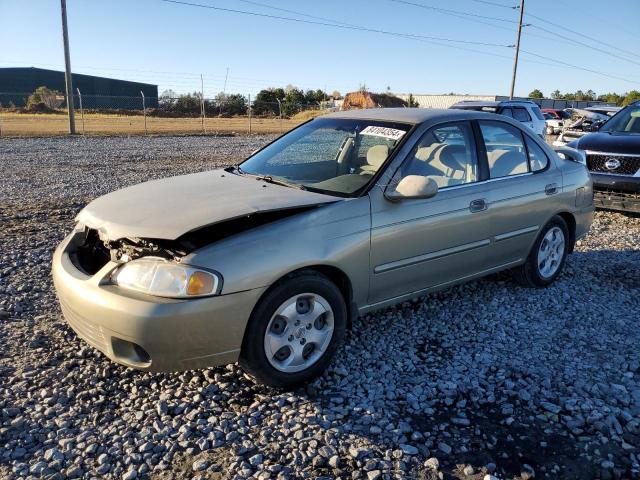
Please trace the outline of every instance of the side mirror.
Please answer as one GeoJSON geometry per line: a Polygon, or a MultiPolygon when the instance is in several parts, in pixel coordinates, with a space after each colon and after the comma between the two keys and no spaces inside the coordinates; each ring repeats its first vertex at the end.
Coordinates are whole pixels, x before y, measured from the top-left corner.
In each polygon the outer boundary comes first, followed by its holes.
{"type": "Polygon", "coordinates": [[[399,201],[405,199],[426,199],[434,197],[438,191],[438,186],[434,180],[428,177],[416,175],[408,175],[401,180],[392,190],[385,192],[385,197],[391,201],[399,201]]]}
{"type": "Polygon", "coordinates": [[[600,120],[596,121],[591,125],[589,130],[592,132],[597,132],[605,122],[603,120],[600,120]]]}
{"type": "Polygon", "coordinates": [[[572,161],[586,165],[586,158],[585,153],[581,151],[570,147],[562,146],[560,147],[554,147],[554,149],[559,156],[563,159],[572,161]]]}

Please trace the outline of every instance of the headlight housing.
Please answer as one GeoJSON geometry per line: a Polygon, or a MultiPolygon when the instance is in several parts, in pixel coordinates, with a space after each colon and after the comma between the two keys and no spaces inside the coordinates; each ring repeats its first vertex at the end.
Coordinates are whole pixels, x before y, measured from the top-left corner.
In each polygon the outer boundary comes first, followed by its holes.
{"type": "Polygon", "coordinates": [[[194,267],[155,257],[147,257],[130,261],[119,267],[111,274],[112,281],[120,287],[156,296],[172,298],[191,298],[215,295],[220,292],[222,285],[222,278],[218,273],[194,267]]]}

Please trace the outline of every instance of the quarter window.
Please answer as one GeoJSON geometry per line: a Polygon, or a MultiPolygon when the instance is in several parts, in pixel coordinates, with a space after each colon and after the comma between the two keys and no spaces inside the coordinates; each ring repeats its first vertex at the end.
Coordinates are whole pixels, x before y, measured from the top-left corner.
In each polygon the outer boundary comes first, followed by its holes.
{"type": "Polygon", "coordinates": [[[513,113],[511,109],[512,108],[504,108],[500,113],[503,115],[507,116],[511,118],[513,118],[513,113]]]}
{"type": "Polygon", "coordinates": [[[519,107],[514,107],[513,110],[513,118],[518,121],[523,122],[527,122],[531,121],[531,117],[525,108],[519,107]]]}
{"type": "Polygon", "coordinates": [[[478,180],[478,164],[473,133],[468,123],[453,123],[434,128],[425,133],[401,168],[398,180],[409,175],[417,175],[429,177],[441,188],[475,182],[478,180]]]}
{"type": "Polygon", "coordinates": [[[529,172],[527,155],[520,130],[513,126],[502,122],[490,121],[480,121],[479,124],[486,148],[490,174],[490,178],[498,178],[525,173],[529,172]]]}
{"type": "Polygon", "coordinates": [[[529,163],[531,171],[535,172],[538,171],[543,170],[547,167],[549,160],[547,156],[544,152],[542,148],[534,141],[525,135],[525,139],[527,147],[529,158],[529,163]]]}

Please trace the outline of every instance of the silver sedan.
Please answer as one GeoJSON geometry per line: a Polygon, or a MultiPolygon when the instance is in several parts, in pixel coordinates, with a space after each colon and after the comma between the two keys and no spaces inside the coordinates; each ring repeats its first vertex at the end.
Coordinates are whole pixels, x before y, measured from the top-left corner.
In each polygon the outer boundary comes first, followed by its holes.
{"type": "Polygon", "coordinates": [[[358,315],[498,271],[511,269],[517,282],[529,287],[546,287],[558,277],[577,240],[588,232],[594,211],[592,184],[580,153],[567,148],[557,153],[522,125],[504,116],[472,111],[408,109],[377,109],[330,114],[306,123],[274,141],[236,167],[153,181],[116,191],[93,201],[78,214],[76,226],[55,252],[52,273],[64,315],[77,334],[114,361],[133,368],[152,371],[172,371],[207,367],[236,361],[259,382],[286,388],[318,375],[328,366],[352,320],[358,315]]]}

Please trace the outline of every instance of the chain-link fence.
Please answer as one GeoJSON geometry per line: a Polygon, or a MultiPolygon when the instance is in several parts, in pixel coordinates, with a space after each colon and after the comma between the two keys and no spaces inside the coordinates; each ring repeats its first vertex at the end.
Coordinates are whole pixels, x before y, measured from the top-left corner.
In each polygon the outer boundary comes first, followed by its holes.
{"type": "MultiPolygon", "coordinates": [[[[78,92],[73,97],[76,134],[123,134],[200,133],[281,133],[315,116],[336,109],[332,102],[321,102],[314,104],[305,104],[283,101],[268,102],[252,100],[249,95],[231,94],[220,94],[214,98],[204,98],[198,94],[191,94],[174,97],[145,97],[141,92],[140,96],[118,96],[86,95],[78,92]]],[[[0,135],[13,136],[55,135],[68,133],[69,129],[66,96],[54,93],[36,98],[30,93],[0,93],[0,135]]]]}

